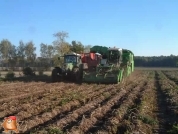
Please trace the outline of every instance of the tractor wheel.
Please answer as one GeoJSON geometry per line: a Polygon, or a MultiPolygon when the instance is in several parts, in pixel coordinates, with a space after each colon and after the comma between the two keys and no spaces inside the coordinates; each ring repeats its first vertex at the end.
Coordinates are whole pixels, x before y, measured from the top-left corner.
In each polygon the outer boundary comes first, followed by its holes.
{"type": "Polygon", "coordinates": [[[74,81],[78,83],[79,81],[80,83],[81,76],[80,78],[80,73],[78,68],[75,68],[74,71],[74,81]]]}
{"type": "Polygon", "coordinates": [[[76,75],[75,80],[76,78],[76,82],[80,82],[80,75],[79,71],[77,71],[75,77],[76,75]]]}
{"type": "Polygon", "coordinates": [[[52,82],[56,82],[57,80],[57,69],[53,69],[52,72],[52,77],[51,75],[52,79],[52,82]]]}
{"type": "Polygon", "coordinates": [[[57,68],[56,68],[52,70],[52,82],[60,82],[61,80],[61,76],[57,75],[61,73],[60,71],[60,67],[59,69],[57,68]]]}

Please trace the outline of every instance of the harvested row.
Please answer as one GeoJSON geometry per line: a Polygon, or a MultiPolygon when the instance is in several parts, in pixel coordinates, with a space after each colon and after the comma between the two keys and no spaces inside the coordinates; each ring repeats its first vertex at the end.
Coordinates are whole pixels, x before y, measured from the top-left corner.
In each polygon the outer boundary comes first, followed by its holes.
{"type": "MultiPolygon", "coordinates": [[[[70,112],[71,112],[77,108],[78,107],[83,105],[81,104],[85,104],[84,103],[79,101],[80,100],[74,99],[76,100],[72,100],[68,103],[67,104],[60,107],[56,107],[52,109],[54,110],[52,112],[48,112],[44,113],[40,116],[39,115],[35,116],[34,115],[32,119],[31,120],[31,122],[29,119],[28,124],[30,124],[32,125],[28,127],[34,127],[39,124],[45,124],[46,127],[46,125],[52,123],[55,118],[55,116],[62,116],[62,117],[66,114],[70,112]],[[44,121],[39,122],[41,117],[46,117],[42,119],[44,121]],[[48,120],[50,120],[50,121],[48,124],[48,120]],[[46,123],[43,123],[44,122],[46,123]]],[[[90,102],[88,101],[94,99],[98,96],[94,95],[94,96],[90,98],[92,99],[86,99],[86,102],[85,103],[86,103],[90,102]]],[[[110,89],[108,89],[112,91],[111,92],[114,90],[110,89]]]]}
{"type": "MultiPolygon", "coordinates": [[[[78,92],[82,90],[82,88],[78,88],[74,90],[71,88],[67,90],[63,90],[59,88],[57,89],[59,90],[53,90],[50,92],[47,91],[45,94],[38,96],[31,96],[31,98],[25,98],[25,100],[16,100],[9,104],[5,103],[2,105],[1,109],[5,110],[1,112],[0,113],[1,117],[5,115],[8,115],[13,113],[14,115],[18,116],[20,120],[24,118],[28,118],[29,117],[33,114],[34,115],[44,112],[49,111],[49,108],[52,109],[51,104],[59,104],[59,103],[61,99],[57,99],[59,98],[71,95],[72,93],[73,95],[73,96],[78,93],[78,92]],[[29,104],[24,104],[27,102],[29,104]],[[74,91],[71,91],[72,90],[74,91]],[[58,92],[55,92],[56,91],[58,92]]],[[[94,92],[91,90],[83,90],[83,92],[89,93],[94,92]]],[[[95,85],[91,86],[87,89],[90,89],[95,85]]],[[[78,95],[80,95],[79,93],[78,95]]]]}
{"type": "Polygon", "coordinates": [[[10,91],[8,87],[7,87],[3,89],[4,90],[0,92],[2,93],[1,96],[2,96],[0,100],[0,102],[3,102],[3,100],[7,100],[13,98],[11,99],[21,98],[21,97],[23,98],[28,96],[33,95],[43,94],[46,90],[49,91],[56,89],[59,87],[63,87],[63,88],[59,90],[66,90],[67,87],[67,90],[69,86],[69,88],[72,87],[70,88],[85,87],[86,85],[87,84],[79,85],[72,83],[70,83],[66,85],[66,84],[62,82],[60,83],[49,84],[45,83],[36,84],[35,82],[32,82],[32,85],[26,87],[25,85],[17,88],[12,86],[10,91]],[[9,93],[11,93],[11,94],[9,97],[9,93]],[[37,92],[39,93],[36,93],[37,92]]]}
{"type": "Polygon", "coordinates": [[[136,101],[140,96],[140,95],[144,93],[145,88],[148,84],[147,81],[143,81],[143,83],[139,85],[135,88],[131,90],[130,94],[126,97],[121,99],[119,103],[118,103],[113,107],[111,108],[112,112],[109,111],[101,120],[103,121],[98,123],[94,125],[96,126],[87,131],[87,132],[98,133],[103,133],[101,134],[110,133],[125,133],[120,130],[122,130],[126,129],[122,126],[124,122],[123,119],[123,118],[127,116],[128,112],[128,111],[136,102],[136,101]],[[118,129],[119,127],[119,131],[118,129]]]}
{"type": "MultiPolygon", "coordinates": [[[[103,119],[108,114],[112,112],[114,108],[118,107],[123,103],[126,98],[132,99],[133,95],[134,96],[136,95],[133,93],[138,93],[140,91],[140,87],[137,85],[136,87],[132,87],[129,89],[122,90],[122,91],[114,96],[108,101],[103,105],[99,107],[90,113],[90,114],[89,118],[86,117],[82,119],[82,120],[77,126],[73,126],[71,130],[69,130],[69,133],[84,133],[93,132],[93,129],[97,127],[92,128],[94,127],[92,126],[96,126],[100,124],[99,121],[103,119]]],[[[138,85],[144,85],[145,83],[145,81],[143,81],[138,85]]]]}
{"type": "MultiPolygon", "coordinates": [[[[119,107],[116,103],[112,102],[111,110],[109,110],[109,107],[105,107],[105,104],[112,100],[115,95],[119,94],[120,90],[122,93],[122,87],[129,89],[129,88],[137,86],[135,85],[143,84],[141,80],[147,80],[148,78],[149,71],[135,71],[130,77],[121,84],[117,85],[109,85],[111,86],[103,85],[99,85],[93,84],[89,85],[84,83],[82,85],[78,85],[69,83],[46,83],[43,85],[35,85],[35,81],[30,83],[34,83],[28,87],[24,86],[24,89],[17,89],[18,85],[12,83],[14,88],[7,86],[11,89],[5,90],[8,92],[3,92],[4,96],[9,94],[12,90],[13,92],[12,98],[16,98],[18,95],[17,99],[10,99],[10,95],[6,101],[2,100],[1,104],[3,104],[3,109],[2,107],[0,111],[1,117],[0,122],[3,117],[10,115],[16,115],[19,121],[20,125],[20,129],[21,133],[26,133],[34,131],[35,133],[40,132],[44,134],[47,132],[40,130],[46,129],[49,133],[57,131],[55,128],[56,127],[60,128],[63,131],[72,131],[72,127],[76,124],[82,121],[82,114],[84,114],[86,119],[94,111],[99,108],[104,107],[109,111],[105,113],[105,116],[109,118],[112,117],[108,112],[114,109],[119,107]],[[24,94],[28,95],[21,98],[20,99],[20,94],[24,94]],[[64,91],[63,88],[59,90],[59,86],[65,86],[64,91]],[[35,90],[34,87],[38,87],[38,95],[35,90]],[[32,95],[34,91],[34,96],[32,95]],[[5,112],[6,114],[2,114],[5,112]]],[[[96,122],[93,124],[97,126],[103,124],[105,119],[101,115],[101,122],[96,122]]],[[[96,132],[95,126],[90,128],[85,132],[96,132]]],[[[132,94],[132,89],[130,93],[128,89],[125,95],[132,94]]],[[[119,101],[125,103],[121,98],[119,101]]],[[[123,96],[121,96],[124,100],[123,96]]]]}
{"type": "Polygon", "coordinates": [[[0,85],[0,89],[7,88],[5,87],[11,88],[13,86],[18,86],[23,84],[32,85],[33,82],[29,83],[19,82],[20,81],[12,82],[2,82],[1,80],[0,85]]]}
{"type": "MultiPolygon", "coordinates": [[[[45,89],[46,93],[41,95],[39,95],[36,93],[33,97],[32,95],[26,98],[22,98],[7,102],[2,104],[1,109],[0,116],[0,120],[4,119],[3,118],[3,117],[11,115],[16,115],[18,114],[19,116],[25,114],[29,116],[33,115],[32,111],[38,111],[39,105],[39,102],[43,102],[44,100],[43,100],[46,96],[46,100],[49,105],[48,106],[49,108],[50,106],[50,101],[53,100],[52,102],[54,102],[57,98],[58,97],[62,96],[66,93],[70,94],[76,90],[81,91],[83,90],[82,86],[75,89],[73,89],[74,87],[75,86],[71,87],[70,85],[66,87],[68,87],[72,89],[63,90],[61,86],[61,90],[59,86],[57,89],[45,89]],[[31,109],[31,113],[29,113],[29,109],[31,109]],[[31,108],[34,107],[34,109],[31,108]],[[58,92],[53,92],[56,91],[58,92]],[[49,100],[50,99],[52,100],[49,100]],[[25,104],[26,103],[28,104],[25,104]]],[[[43,105],[40,105],[40,106],[44,108],[44,112],[45,112],[50,108],[46,109],[46,107],[48,107],[43,103],[43,105]]],[[[95,85],[97,84],[90,86],[88,87],[90,88],[97,86],[95,85]]]]}
{"type": "MultiPolygon", "coordinates": [[[[57,123],[53,125],[56,125],[62,129],[64,130],[68,128],[77,122],[77,120],[81,119],[82,115],[85,115],[89,113],[99,106],[101,107],[103,105],[111,98],[114,96],[118,95],[116,94],[121,94],[121,96],[124,92],[125,94],[125,90],[117,88],[112,88],[114,89],[107,92],[102,94],[102,95],[95,98],[90,102],[83,106],[78,109],[77,109],[70,114],[61,119],[55,122],[57,123]]],[[[130,88],[134,86],[136,85],[131,85],[129,86],[130,88]]]]}
{"type": "Polygon", "coordinates": [[[155,97],[156,98],[154,82],[154,73],[151,73],[149,77],[152,79],[148,79],[147,84],[142,89],[140,93],[141,94],[137,94],[137,98],[132,101],[126,102],[117,110],[114,113],[115,116],[113,118],[109,118],[109,119],[105,125],[105,131],[100,131],[107,133],[111,132],[114,133],[133,133],[131,134],[137,133],[146,134],[150,134],[152,133],[152,129],[157,123],[156,116],[154,113],[154,112],[156,109],[155,105],[156,103],[155,97]],[[129,107],[124,108],[124,105],[127,105],[127,103],[130,103],[129,107]],[[123,106],[123,110],[122,108],[123,106]]]}
{"type": "Polygon", "coordinates": [[[156,71],[157,87],[158,88],[157,93],[158,102],[159,110],[159,115],[158,113],[159,121],[159,132],[161,133],[165,133],[169,130],[170,130],[173,124],[176,123],[177,123],[178,118],[177,114],[177,110],[178,110],[176,105],[174,105],[178,103],[176,102],[175,102],[174,98],[177,98],[177,90],[175,88],[172,84],[173,84],[172,81],[168,80],[164,74],[160,71],[156,71]],[[174,94],[174,90],[175,92],[176,94],[174,94]]]}
{"type": "Polygon", "coordinates": [[[176,71],[162,71],[163,73],[168,79],[174,81],[178,86],[178,72],[176,71]]]}
{"type": "Polygon", "coordinates": [[[161,72],[158,72],[160,76],[160,80],[161,79],[165,81],[167,82],[160,81],[161,83],[162,85],[163,83],[164,88],[163,89],[165,90],[165,94],[166,92],[168,99],[169,97],[170,105],[173,106],[177,107],[178,103],[178,96],[177,98],[178,92],[178,85],[173,81],[168,78],[167,77],[165,74],[160,71],[161,72]]]}
{"type": "MultiPolygon", "coordinates": [[[[60,118],[57,116],[64,116],[62,115],[70,112],[76,108],[83,105],[82,104],[79,100],[74,100],[61,107],[58,107],[54,108],[52,112],[45,113],[41,116],[37,116],[32,119],[31,118],[31,123],[29,121],[28,124],[30,124],[32,124],[27,126],[30,126],[26,129],[28,130],[28,129],[32,130],[32,127],[34,130],[35,126],[36,126],[40,124],[44,124],[41,126],[44,126],[45,124],[49,124],[54,121],[51,120],[53,117],[54,119],[56,118],[60,118]],[[50,120],[52,121],[48,121],[50,122],[47,121],[50,120]],[[43,117],[42,119],[40,118],[43,117]]],[[[113,92],[114,92],[113,89],[114,89],[113,86],[111,91],[111,89],[108,91],[113,92]]],[[[97,96],[95,95],[96,96],[92,99],[95,99],[100,96],[97,96]]],[[[115,88],[118,90],[120,89],[115,88]]],[[[26,124],[28,122],[24,123],[26,124]]],[[[142,79],[141,77],[140,79],[142,79]]],[[[24,129],[23,131],[25,131],[24,129]]]]}
{"type": "MultiPolygon", "coordinates": [[[[34,98],[39,96],[39,93],[41,97],[39,98],[43,98],[44,96],[48,96],[48,94],[61,94],[61,95],[66,93],[67,92],[71,92],[71,90],[74,91],[79,90],[77,91],[82,91],[85,86],[86,88],[86,85],[85,84],[80,86],[75,84],[69,84],[65,85],[64,83],[59,83],[58,85],[54,84],[56,85],[49,84],[48,86],[40,86],[38,87],[37,85],[36,90],[38,91],[30,91],[31,89],[31,87],[27,88],[29,89],[21,89],[24,90],[28,90],[29,93],[21,94],[19,94],[15,96],[14,97],[10,96],[7,98],[0,99],[1,106],[2,105],[4,104],[2,103],[8,102],[15,99],[18,99],[19,102],[23,102],[23,99],[25,99],[29,97],[32,97],[33,95],[34,98]]],[[[93,87],[97,86],[96,83],[95,85],[91,85],[91,87],[93,87]]],[[[8,94],[8,92],[5,93],[8,94]]],[[[18,93],[17,91],[16,93],[18,93]]]]}
{"type": "MultiPolygon", "coordinates": [[[[57,98],[54,100],[49,99],[43,100],[41,100],[36,103],[36,105],[33,105],[29,107],[31,110],[27,112],[26,110],[24,111],[19,112],[16,116],[21,120],[31,120],[31,118],[35,118],[35,116],[39,116],[45,114],[46,112],[48,113],[52,111],[54,109],[61,106],[65,105],[65,104],[74,101],[72,100],[77,100],[81,103],[85,103],[85,102],[90,100],[91,98],[96,96],[100,94],[102,93],[100,92],[105,92],[105,90],[107,91],[108,89],[102,87],[102,86],[98,88],[96,89],[98,90],[84,90],[80,92],[72,92],[69,94],[64,95],[62,96],[58,95],[54,96],[57,98]],[[90,94],[86,97],[88,98],[84,98],[87,94],[90,94]],[[70,97],[70,98],[67,97],[71,96],[70,97]]],[[[28,109],[28,107],[25,108],[28,109]]],[[[90,89],[89,87],[88,89],[90,89]]],[[[28,105],[30,105],[29,103],[28,105]]]]}
{"type": "MultiPolygon", "coordinates": [[[[92,84],[94,85],[88,86],[89,89],[93,89],[91,88],[93,87],[97,84],[92,84]]],[[[28,114],[29,110],[28,108],[26,112],[27,112],[28,114]]],[[[82,89],[80,88],[78,89],[82,90],[84,89],[84,87],[82,89]]],[[[6,112],[9,111],[8,109],[6,112]]],[[[13,113],[10,114],[13,115],[13,113]]],[[[33,113],[30,114],[33,115],[33,113]]],[[[74,90],[76,90],[75,88],[74,90]]],[[[95,88],[94,90],[96,90],[95,88]]],[[[87,89],[86,91],[88,91],[87,89]]],[[[85,86],[86,86],[86,85],[85,84],[85,86]]],[[[100,85],[100,87],[101,87],[101,86],[100,85]]],[[[86,89],[86,88],[85,87],[85,89],[86,89]]],[[[67,88],[67,90],[68,90],[68,89],[67,88]]],[[[71,91],[72,91],[72,90],[71,89],[71,91]]],[[[54,95],[55,95],[55,94],[54,93],[54,95]]],[[[60,95],[60,94],[59,93],[59,95],[60,95]]],[[[50,104],[50,101],[49,102],[50,104]]],[[[29,106],[30,106],[30,105],[29,104],[29,106]]],[[[33,106],[33,105],[32,104],[32,106],[33,106]]]]}
{"type": "MultiPolygon", "coordinates": [[[[23,93],[19,94],[21,93],[18,94],[18,91],[16,91],[16,95],[11,96],[7,95],[9,94],[5,95],[9,97],[5,97],[1,99],[0,98],[0,103],[8,102],[15,99],[23,99],[28,97],[29,96],[38,96],[40,93],[40,95],[46,92],[47,91],[49,91],[50,93],[51,89],[49,89],[53,87],[51,86],[50,85],[46,86],[39,86],[29,87],[25,89],[21,88],[23,90],[27,90],[25,91],[29,93],[23,93]],[[31,90],[33,91],[30,91],[32,87],[33,89],[34,87],[35,91],[31,90]]],[[[54,87],[55,88],[60,88],[60,90],[64,89],[65,86],[63,85],[62,87],[62,85],[58,87],[54,87]]],[[[4,89],[5,91],[7,90],[5,89],[4,89]]],[[[9,92],[11,92],[10,90],[9,92]]],[[[8,93],[7,91],[6,93],[8,93]]]]}

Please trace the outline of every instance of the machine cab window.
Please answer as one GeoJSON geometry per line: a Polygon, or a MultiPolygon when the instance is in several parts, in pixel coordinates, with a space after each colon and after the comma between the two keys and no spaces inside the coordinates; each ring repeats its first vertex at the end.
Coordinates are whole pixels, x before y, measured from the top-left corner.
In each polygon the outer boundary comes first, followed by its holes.
{"type": "Polygon", "coordinates": [[[118,50],[113,50],[109,51],[109,61],[112,61],[110,62],[118,60],[120,58],[120,54],[118,50]]]}
{"type": "Polygon", "coordinates": [[[77,61],[77,57],[74,55],[69,55],[65,57],[65,63],[76,63],[77,61]]]}

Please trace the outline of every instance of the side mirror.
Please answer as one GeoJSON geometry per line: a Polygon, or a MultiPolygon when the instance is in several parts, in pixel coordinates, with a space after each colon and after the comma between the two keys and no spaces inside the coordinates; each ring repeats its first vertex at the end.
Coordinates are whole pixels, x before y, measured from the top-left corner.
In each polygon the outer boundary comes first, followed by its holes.
{"type": "Polygon", "coordinates": [[[58,60],[60,60],[60,57],[58,57],[58,60]]]}

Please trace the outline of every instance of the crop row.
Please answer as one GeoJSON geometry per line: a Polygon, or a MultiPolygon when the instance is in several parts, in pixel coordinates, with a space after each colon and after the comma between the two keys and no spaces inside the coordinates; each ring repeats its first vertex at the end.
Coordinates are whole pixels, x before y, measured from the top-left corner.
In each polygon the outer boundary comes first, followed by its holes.
{"type": "Polygon", "coordinates": [[[178,113],[178,94],[178,90],[177,86],[175,82],[171,80],[161,71],[157,71],[156,73],[156,77],[158,81],[157,84],[158,88],[158,92],[157,92],[159,100],[160,100],[158,104],[159,104],[159,108],[162,114],[159,115],[160,121],[160,127],[163,128],[159,131],[162,132],[169,131],[172,127],[173,125],[178,123],[177,121],[178,119],[177,113],[178,113]]]}
{"type": "MultiPolygon", "coordinates": [[[[43,123],[42,127],[39,129],[44,129],[44,126],[48,128],[47,129],[53,128],[56,126],[60,128],[61,130],[66,131],[69,129],[70,129],[74,126],[72,125],[75,124],[83,120],[83,115],[85,115],[85,119],[87,115],[89,116],[93,116],[96,114],[94,113],[99,113],[98,109],[105,108],[100,112],[107,112],[110,108],[109,104],[115,105],[120,97],[118,96],[123,97],[123,94],[130,92],[133,88],[143,82],[141,81],[149,75],[147,74],[141,76],[143,77],[138,77],[138,79],[132,80],[131,79],[130,84],[125,86],[125,88],[123,87],[121,88],[117,87],[121,85],[115,86],[114,85],[113,89],[98,96],[92,99],[92,101],[88,102],[82,106],[82,105],[78,108],[71,110],[70,109],[71,114],[68,112],[66,115],[66,111],[64,116],[56,118],[56,120],[51,122],[43,123]]],[[[60,111],[58,113],[59,115],[63,115],[64,112],[60,111]]],[[[65,108],[68,104],[70,107],[74,104],[69,104],[69,103],[64,106],[65,108]]],[[[50,120],[51,117],[50,117],[46,120],[50,120]]],[[[35,129],[34,127],[33,130],[35,129]]],[[[31,128],[30,130],[32,130],[31,128]]]]}

